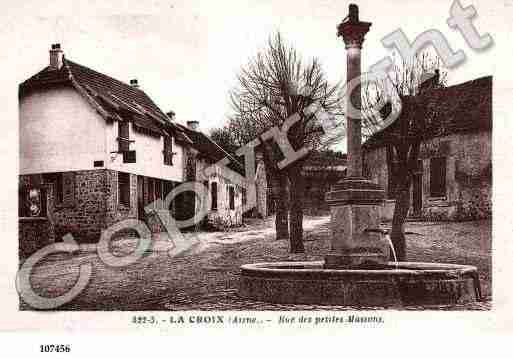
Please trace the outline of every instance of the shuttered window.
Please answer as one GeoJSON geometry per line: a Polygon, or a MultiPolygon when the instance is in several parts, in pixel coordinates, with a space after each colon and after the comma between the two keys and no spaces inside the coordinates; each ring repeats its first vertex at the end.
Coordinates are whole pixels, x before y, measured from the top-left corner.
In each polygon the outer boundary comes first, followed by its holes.
{"type": "Polygon", "coordinates": [[[173,165],[173,164],[172,160],[173,156],[172,137],[168,136],[164,136],[164,148],[163,152],[164,156],[164,165],[168,165],[169,166],[173,165]]]}
{"type": "Polygon", "coordinates": [[[71,172],[66,172],[62,173],[49,173],[43,174],[43,181],[47,183],[53,183],[54,198],[54,202],[56,205],[71,206],[75,205],[75,173],[71,172]]]}
{"type": "Polygon", "coordinates": [[[118,194],[119,204],[121,204],[129,207],[130,205],[130,174],[121,172],[118,172],[118,194]]]}
{"type": "Polygon", "coordinates": [[[442,197],[446,196],[446,157],[438,157],[436,158],[430,158],[430,197],[442,197]]]}
{"type": "Polygon", "coordinates": [[[235,208],[235,193],[233,185],[228,187],[229,201],[229,206],[230,210],[234,210],[235,208]]]}
{"type": "Polygon", "coordinates": [[[213,210],[217,210],[218,204],[218,193],[217,182],[212,182],[211,187],[211,209],[213,210]]]}
{"type": "Polygon", "coordinates": [[[121,152],[125,152],[129,151],[129,145],[130,141],[129,136],[129,123],[126,121],[118,121],[118,151],[121,152]]]}
{"type": "Polygon", "coordinates": [[[62,174],[62,201],[63,205],[69,207],[74,205],[75,203],[74,189],[75,185],[75,173],[71,172],[66,172],[62,174]]]}

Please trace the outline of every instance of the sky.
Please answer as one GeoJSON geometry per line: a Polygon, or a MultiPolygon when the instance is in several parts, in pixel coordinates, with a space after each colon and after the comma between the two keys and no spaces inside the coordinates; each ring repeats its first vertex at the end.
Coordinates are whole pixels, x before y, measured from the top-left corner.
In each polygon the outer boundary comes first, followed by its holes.
{"type": "MultiPolygon", "coordinates": [[[[332,82],[343,81],[345,77],[345,51],[343,41],[336,36],[336,26],[346,16],[349,1],[334,0],[300,1],[268,1],[228,0],[206,1],[117,0],[111,1],[18,1],[5,4],[0,19],[5,28],[0,38],[2,63],[9,69],[4,76],[10,86],[3,86],[0,92],[8,104],[10,121],[16,118],[17,84],[48,65],[48,51],[52,43],[60,43],[67,58],[126,82],[137,77],[141,88],[165,111],[174,110],[177,121],[198,120],[203,131],[223,124],[230,112],[228,92],[236,83],[236,75],[240,68],[265,45],[269,35],[278,30],[307,59],[315,56],[320,60],[328,77],[332,82]]],[[[364,43],[362,63],[363,70],[390,53],[380,42],[381,38],[400,27],[411,41],[421,32],[431,29],[438,29],[446,36],[454,50],[463,49],[467,57],[467,62],[448,73],[449,84],[459,83],[482,76],[495,74],[499,58],[513,57],[512,46],[496,46],[501,43],[507,44],[513,31],[512,18],[513,0],[497,1],[473,1],[478,13],[475,24],[480,33],[490,33],[496,42],[495,46],[481,53],[476,53],[468,47],[459,33],[449,28],[446,23],[452,1],[438,0],[424,1],[390,0],[386,1],[359,1],[360,19],[374,23],[364,43]]],[[[513,74],[507,71],[500,86],[506,89],[513,88],[513,74]]],[[[471,1],[462,1],[463,6],[470,5],[471,1]]]]}

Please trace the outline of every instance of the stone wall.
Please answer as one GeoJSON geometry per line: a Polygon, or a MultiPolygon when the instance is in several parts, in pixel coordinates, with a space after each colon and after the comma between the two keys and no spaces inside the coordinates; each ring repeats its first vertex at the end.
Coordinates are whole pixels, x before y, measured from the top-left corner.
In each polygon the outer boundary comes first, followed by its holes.
{"type": "Polygon", "coordinates": [[[46,217],[23,217],[19,219],[19,225],[18,229],[19,237],[19,255],[20,259],[25,259],[27,258],[38,250],[46,246],[55,242],[55,236],[52,222],[46,217]]]}
{"type": "Polygon", "coordinates": [[[423,201],[422,218],[429,220],[468,220],[490,218],[491,214],[492,173],[491,156],[492,145],[491,132],[461,133],[434,139],[426,143],[420,156],[423,161],[423,201]],[[430,158],[439,156],[447,157],[446,180],[446,198],[429,198],[429,184],[430,158]]]}
{"type": "Polygon", "coordinates": [[[53,207],[52,216],[56,231],[56,235],[58,239],[69,233],[73,235],[75,239],[80,242],[91,242],[99,239],[101,229],[105,227],[106,210],[105,203],[106,177],[106,170],[98,170],[67,172],[74,174],[74,190],[73,197],[69,204],[65,205],[58,204],[53,200],[53,207]]]}
{"type": "MultiPolygon", "coordinates": [[[[79,242],[95,242],[99,240],[101,234],[101,230],[123,219],[130,218],[137,218],[137,175],[130,174],[130,206],[120,205],[118,199],[118,172],[104,169],[79,171],[65,172],[62,173],[72,180],[71,193],[65,194],[65,198],[62,204],[55,203],[54,191],[49,191],[48,208],[48,218],[54,224],[56,240],[60,240],[63,236],[69,233],[79,242]]],[[[42,174],[20,175],[20,183],[42,182],[42,174]]]]}
{"type": "Polygon", "coordinates": [[[118,172],[110,170],[105,170],[105,183],[106,183],[104,192],[105,204],[105,226],[111,225],[124,219],[133,218],[138,218],[137,188],[137,175],[133,174],[130,174],[130,207],[119,203],[118,196],[118,172]]]}
{"type": "MultiPolygon", "coordinates": [[[[368,178],[385,190],[386,195],[388,192],[388,171],[386,157],[386,151],[385,146],[367,151],[364,150],[363,157],[363,162],[364,174],[368,175],[368,178]]],[[[395,200],[386,199],[380,210],[380,217],[382,221],[392,221],[395,205],[395,200]]]]}
{"type": "Polygon", "coordinates": [[[492,214],[492,136],[490,132],[485,132],[477,134],[470,134],[460,137],[459,142],[459,150],[456,157],[455,164],[455,181],[458,187],[458,218],[463,219],[476,219],[491,218],[492,214]]]}
{"type": "Polygon", "coordinates": [[[257,164],[255,185],[256,187],[256,213],[258,217],[266,218],[268,214],[267,211],[267,195],[268,191],[267,182],[267,177],[264,162],[259,160],[257,164]]]}

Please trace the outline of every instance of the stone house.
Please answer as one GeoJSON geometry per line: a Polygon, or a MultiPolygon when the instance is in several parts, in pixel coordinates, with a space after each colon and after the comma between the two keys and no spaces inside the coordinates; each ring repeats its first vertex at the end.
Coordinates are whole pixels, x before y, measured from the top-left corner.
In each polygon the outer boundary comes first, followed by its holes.
{"type": "MultiPolygon", "coordinates": [[[[199,171],[228,156],[232,170],[242,174],[244,169],[240,162],[199,131],[197,122],[190,120],[187,127],[176,122],[173,113],[165,114],[139,87],[136,79],[127,84],[74,62],[65,58],[59,44],[53,44],[50,52],[50,62],[48,66],[19,85],[19,140],[20,144],[19,191],[20,242],[36,240],[34,233],[49,233],[37,243],[27,244],[27,248],[33,245],[37,247],[61,238],[64,234],[71,233],[78,241],[96,241],[104,229],[121,220],[131,218],[148,221],[144,208],[158,199],[164,199],[174,188],[187,181],[202,181],[207,187],[213,203],[209,216],[232,225],[240,224],[242,220],[243,189],[240,183],[233,183],[219,170],[207,178],[200,178],[199,171]]],[[[197,202],[191,192],[175,196],[169,209],[175,218],[187,217],[197,209],[197,202]]],[[[159,224],[149,223],[152,230],[159,230],[159,224]]]]}
{"type": "MultiPolygon", "coordinates": [[[[487,218],[491,217],[492,207],[492,77],[483,77],[474,80],[452,86],[430,89],[420,94],[418,100],[428,108],[443,115],[436,132],[429,135],[429,139],[422,143],[419,157],[418,170],[412,182],[409,216],[430,220],[463,220],[487,218]]],[[[382,216],[384,220],[392,220],[395,203],[394,197],[393,161],[387,161],[387,150],[383,135],[390,127],[371,136],[363,145],[364,167],[366,174],[384,188],[388,196],[382,216]]]]}

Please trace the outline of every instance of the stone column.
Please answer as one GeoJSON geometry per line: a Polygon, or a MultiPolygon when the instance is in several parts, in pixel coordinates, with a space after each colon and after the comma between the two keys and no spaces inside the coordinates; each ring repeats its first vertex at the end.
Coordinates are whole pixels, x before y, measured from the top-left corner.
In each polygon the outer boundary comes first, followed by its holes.
{"type": "Polygon", "coordinates": [[[346,46],[347,54],[347,77],[348,89],[353,88],[347,99],[348,103],[346,111],[348,164],[347,177],[335,185],[326,195],[326,200],[330,206],[332,235],[331,244],[331,251],[325,258],[325,267],[330,268],[370,267],[382,265],[387,262],[389,253],[388,244],[383,241],[380,233],[373,231],[379,229],[380,221],[380,213],[384,200],[384,190],[374,183],[362,177],[361,134],[361,86],[348,85],[350,81],[359,77],[361,73],[361,51],[365,35],[369,30],[371,23],[359,21],[358,7],[352,3],[349,7],[349,15],[338,27],[338,35],[342,37],[346,46]]]}
{"type": "MultiPolygon", "coordinates": [[[[347,173],[348,177],[362,177],[361,134],[361,120],[359,116],[361,113],[361,87],[357,86],[352,90],[351,95],[346,98],[347,105],[346,108],[348,113],[347,120],[347,141],[348,163],[349,164],[347,173]],[[355,111],[349,111],[352,107],[355,111]]],[[[351,41],[346,43],[347,54],[346,58],[347,64],[347,83],[361,75],[361,47],[362,43],[358,41],[351,41]]]]}

